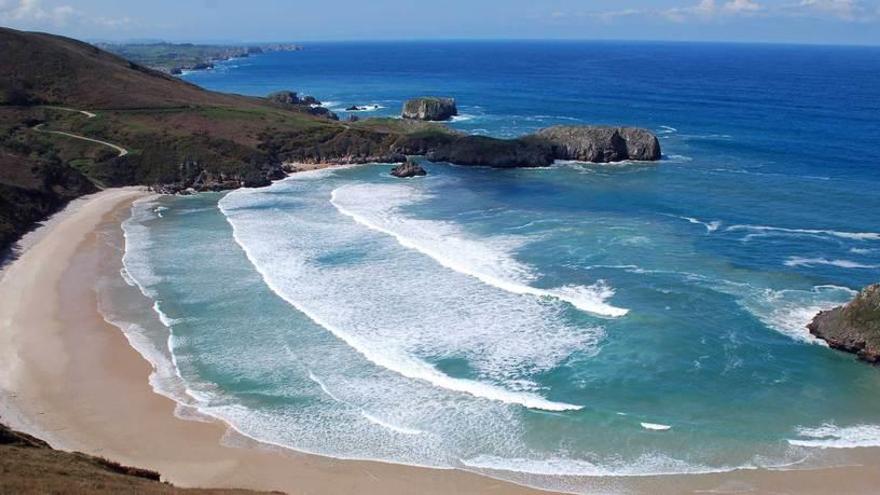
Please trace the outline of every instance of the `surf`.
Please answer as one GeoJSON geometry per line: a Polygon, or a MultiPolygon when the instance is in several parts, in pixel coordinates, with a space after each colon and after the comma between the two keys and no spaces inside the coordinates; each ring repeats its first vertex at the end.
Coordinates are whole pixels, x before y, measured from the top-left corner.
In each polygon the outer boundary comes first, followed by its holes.
{"type": "MultiPolygon", "coordinates": [[[[410,277],[407,271],[388,270],[371,263],[324,267],[325,255],[314,256],[308,252],[323,253],[330,249],[356,249],[344,247],[349,239],[360,243],[362,226],[345,227],[332,224],[326,225],[275,210],[273,214],[286,223],[288,231],[284,232],[265,215],[247,215],[247,205],[253,198],[260,202],[259,193],[237,191],[220,200],[219,206],[232,227],[233,238],[271,290],[292,306],[376,365],[410,379],[422,381],[442,389],[475,397],[528,408],[552,411],[577,411],[582,405],[549,400],[529,391],[517,390],[480,380],[449,376],[408,349],[421,349],[425,352],[465,352],[470,355],[478,351],[468,343],[506,339],[503,345],[495,347],[494,354],[475,355],[472,363],[491,381],[509,382],[513,386],[522,381],[518,367],[528,362],[528,366],[551,366],[571,351],[569,346],[589,344],[597,335],[594,329],[570,327],[553,317],[539,301],[526,306],[507,295],[493,294],[496,288],[483,289],[478,286],[458,286],[461,295],[438,288],[451,305],[463,304],[460,299],[474,296],[497,300],[498,305],[472,311],[472,322],[453,320],[451,310],[437,308],[430,319],[421,311],[400,313],[383,307],[380,276],[365,274],[381,270],[390,286],[403,283],[421,287],[423,291],[432,285],[447,283],[454,287],[461,282],[442,274],[424,275],[424,281],[410,277]],[[515,306],[533,314],[521,325],[506,324],[495,329],[496,311],[515,306]],[[324,302],[335,291],[342,304],[363,308],[362,312],[348,316],[339,306],[324,302]],[[289,235],[297,235],[307,253],[291,251],[286,241],[289,235]],[[529,320],[548,331],[540,344],[529,320]],[[287,250],[282,264],[277,264],[275,255],[283,244],[287,250]],[[448,336],[434,331],[444,326],[461,330],[448,336]],[[276,231],[276,236],[266,235],[266,228],[276,231]]],[[[390,291],[386,297],[395,298],[406,289],[390,291]]],[[[325,214],[316,200],[314,212],[321,216],[325,214]]],[[[410,263],[423,264],[415,259],[410,263]]]]}
{"type": "Polygon", "coordinates": [[[536,288],[524,282],[536,278],[533,269],[517,261],[510,253],[527,241],[513,237],[479,240],[469,237],[457,226],[449,222],[411,219],[402,213],[401,209],[425,199],[424,195],[413,189],[405,186],[354,184],[333,189],[330,202],[337,210],[367,228],[392,236],[403,246],[428,256],[447,268],[475,278],[489,285],[514,294],[563,300],[582,311],[605,317],[621,317],[628,313],[627,309],[614,306],[605,302],[614,295],[614,290],[602,280],[590,286],[571,285],[550,289],[536,288]]]}

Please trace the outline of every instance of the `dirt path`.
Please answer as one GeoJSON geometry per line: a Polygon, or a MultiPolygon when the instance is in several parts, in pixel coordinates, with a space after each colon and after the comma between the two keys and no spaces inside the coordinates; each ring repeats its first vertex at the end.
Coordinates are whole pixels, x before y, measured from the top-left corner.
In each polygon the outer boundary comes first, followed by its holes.
{"type": "Polygon", "coordinates": [[[97,117],[97,114],[88,111],[75,109],[66,107],[50,106],[45,106],[45,108],[71,112],[80,113],[91,119],[97,117]]]}
{"type": "MultiPolygon", "coordinates": [[[[43,127],[46,124],[39,124],[32,128],[37,132],[53,134],[66,136],[72,138],[83,140],[100,144],[113,148],[118,152],[118,156],[121,157],[128,154],[128,150],[118,145],[104,141],[62,131],[44,130],[43,127]]],[[[82,113],[86,111],[78,111],[82,113]]],[[[95,116],[95,113],[90,115],[95,116]]]]}

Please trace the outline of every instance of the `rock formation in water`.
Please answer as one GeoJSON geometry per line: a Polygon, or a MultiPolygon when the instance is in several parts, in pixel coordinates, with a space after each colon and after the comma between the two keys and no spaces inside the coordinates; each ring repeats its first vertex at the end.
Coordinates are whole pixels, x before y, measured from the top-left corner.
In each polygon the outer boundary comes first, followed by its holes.
{"type": "Polygon", "coordinates": [[[627,127],[582,126],[555,126],[539,131],[536,136],[547,141],[552,146],[554,158],[564,160],[572,160],[597,163],[604,163],[631,160],[653,161],[661,158],[660,142],[655,135],[646,129],[627,127]]]}
{"type": "Polygon", "coordinates": [[[411,158],[404,163],[396,166],[392,168],[390,174],[393,176],[400,178],[408,178],[427,175],[427,171],[411,158]]]}
{"type": "Polygon", "coordinates": [[[574,126],[557,126],[541,130],[535,134],[515,139],[500,139],[481,136],[462,136],[434,146],[427,156],[432,161],[443,161],[458,164],[497,167],[542,167],[551,165],[554,160],[573,160],[595,163],[607,163],[628,160],[656,161],[661,158],[659,139],[647,129],[623,127],[574,126]]]}
{"type": "Polygon", "coordinates": [[[876,364],[880,363],[880,284],[874,284],[864,289],[851,301],[845,305],[828,311],[820,312],[807,327],[813,335],[826,341],[832,348],[856,354],[859,359],[876,364]]]}
{"type": "Polygon", "coordinates": [[[446,97],[422,97],[411,99],[405,102],[401,115],[404,119],[409,119],[429,121],[442,121],[450,119],[453,116],[458,115],[455,99],[446,97]]]}

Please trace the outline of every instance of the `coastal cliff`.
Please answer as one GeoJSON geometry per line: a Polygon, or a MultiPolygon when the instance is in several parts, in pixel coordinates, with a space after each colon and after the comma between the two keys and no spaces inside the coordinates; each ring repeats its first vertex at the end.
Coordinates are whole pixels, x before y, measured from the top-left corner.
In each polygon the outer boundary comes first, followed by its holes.
{"type": "Polygon", "coordinates": [[[610,163],[628,160],[655,161],[661,158],[660,142],[655,135],[646,129],[625,127],[582,126],[556,126],[519,138],[507,140],[481,136],[462,136],[436,147],[427,154],[428,160],[443,161],[463,165],[487,166],[500,168],[517,167],[543,167],[551,165],[555,160],[571,160],[593,163],[610,163]]]}
{"type": "Polygon", "coordinates": [[[539,131],[535,136],[545,140],[552,146],[554,157],[561,160],[572,160],[597,163],[604,163],[628,160],[653,161],[661,159],[661,151],[659,141],[655,135],[646,129],[626,127],[580,126],[555,126],[539,131]]]}
{"type": "Polygon", "coordinates": [[[875,364],[880,364],[880,284],[875,284],[865,288],[851,301],[845,305],[826,311],[820,312],[808,326],[809,331],[817,337],[827,342],[832,348],[855,354],[861,360],[875,364]]]}

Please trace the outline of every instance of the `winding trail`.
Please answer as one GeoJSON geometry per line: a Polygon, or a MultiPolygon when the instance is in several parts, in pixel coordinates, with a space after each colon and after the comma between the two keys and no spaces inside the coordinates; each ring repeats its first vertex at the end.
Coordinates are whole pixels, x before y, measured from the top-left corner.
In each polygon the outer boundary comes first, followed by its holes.
{"type": "Polygon", "coordinates": [[[80,113],[91,119],[97,117],[97,114],[88,111],[70,108],[69,107],[49,106],[43,106],[46,108],[58,110],[71,112],[80,113]]]}
{"type": "MultiPolygon", "coordinates": [[[[122,157],[130,153],[126,149],[118,145],[104,141],[66,132],[62,131],[44,130],[43,127],[46,124],[39,124],[33,127],[33,130],[37,132],[53,134],[65,136],[72,138],[83,140],[100,144],[113,148],[118,152],[118,157],[122,157]]],[[[95,113],[90,115],[95,116],[95,113]]]]}

